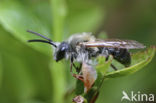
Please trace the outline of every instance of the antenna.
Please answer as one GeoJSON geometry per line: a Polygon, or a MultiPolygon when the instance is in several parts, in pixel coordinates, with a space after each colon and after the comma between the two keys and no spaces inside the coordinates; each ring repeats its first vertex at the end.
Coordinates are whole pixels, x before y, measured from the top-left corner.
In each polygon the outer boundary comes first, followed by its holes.
{"type": "Polygon", "coordinates": [[[43,38],[46,40],[39,40],[41,39],[28,40],[28,42],[41,42],[50,44],[54,46],[55,47],[57,47],[57,45],[50,39],[36,32],[35,32],[28,30],[26,31],[33,34],[34,34],[43,38]],[[47,42],[46,39],[47,41],[48,40],[47,42]]]}
{"type": "Polygon", "coordinates": [[[32,39],[34,40],[28,40],[28,42],[41,42],[50,44],[54,46],[54,47],[58,47],[53,43],[45,40],[36,39],[32,39]]]}

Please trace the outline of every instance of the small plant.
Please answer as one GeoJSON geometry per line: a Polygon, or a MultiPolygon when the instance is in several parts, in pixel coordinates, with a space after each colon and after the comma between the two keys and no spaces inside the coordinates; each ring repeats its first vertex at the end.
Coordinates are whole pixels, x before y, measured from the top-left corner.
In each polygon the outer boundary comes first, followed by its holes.
{"type": "Polygon", "coordinates": [[[77,96],[72,100],[76,103],[95,103],[96,99],[97,99],[100,92],[100,88],[104,81],[105,80],[109,80],[107,79],[114,78],[124,76],[137,72],[139,70],[140,70],[149,63],[152,59],[154,57],[156,48],[153,46],[154,47],[149,47],[147,50],[138,52],[133,54],[132,55],[132,63],[130,67],[119,69],[121,70],[113,71],[109,72],[109,69],[112,69],[111,66],[110,66],[113,61],[112,55],[107,62],[105,58],[106,57],[98,57],[97,60],[98,62],[94,69],[90,66],[86,66],[88,65],[84,64],[83,63],[84,67],[82,66],[82,75],[83,74],[81,78],[78,77],[80,76],[74,76],[78,79],[80,79],[77,82],[77,86],[76,91],[79,91],[75,93],[77,96]],[[84,84],[83,86],[81,82],[81,80],[84,84]],[[80,101],[85,101],[83,102],[78,102],[80,101]],[[84,71],[83,69],[85,69],[85,72],[83,72],[84,71]],[[88,73],[87,77],[85,74],[87,74],[88,73]],[[80,88],[84,88],[84,90],[82,89],[80,88]],[[96,73],[95,71],[96,69],[96,73]],[[91,81],[93,82],[90,82],[91,81]]]}

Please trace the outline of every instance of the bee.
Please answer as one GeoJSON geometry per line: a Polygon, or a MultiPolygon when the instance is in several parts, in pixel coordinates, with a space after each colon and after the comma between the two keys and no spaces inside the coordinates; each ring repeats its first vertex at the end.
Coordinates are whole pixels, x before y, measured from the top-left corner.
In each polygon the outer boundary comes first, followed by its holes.
{"type": "MultiPolygon", "coordinates": [[[[72,72],[72,67],[73,65],[76,69],[77,68],[74,63],[75,61],[80,63],[82,64],[83,62],[88,63],[92,63],[92,58],[95,58],[102,55],[106,57],[106,60],[108,60],[109,56],[112,55],[115,60],[122,64],[126,67],[130,66],[131,62],[131,56],[129,51],[127,50],[132,49],[142,49],[146,47],[142,44],[134,40],[129,40],[111,39],[104,39],[106,40],[97,39],[90,33],[86,33],[86,32],[74,34],[71,36],[66,40],[62,42],[55,42],[48,38],[38,33],[29,30],[26,32],[29,32],[36,35],[41,37],[46,40],[38,39],[28,40],[28,42],[39,42],[51,44],[54,49],[54,53],[53,56],[55,61],[57,62],[65,58],[65,59],[70,60],[71,67],[70,67],[72,72]]],[[[114,70],[118,70],[117,69],[112,63],[111,65],[114,70]]]]}

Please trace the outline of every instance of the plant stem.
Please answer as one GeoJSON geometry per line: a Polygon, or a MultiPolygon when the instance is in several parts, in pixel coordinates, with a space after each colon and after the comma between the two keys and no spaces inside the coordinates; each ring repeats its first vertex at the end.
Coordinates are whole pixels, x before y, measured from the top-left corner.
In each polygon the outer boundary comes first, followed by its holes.
{"type": "Polygon", "coordinates": [[[0,87],[1,89],[2,80],[3,78],[2,79],[3,75],[3,71],[2,62],[2,57],[0,53],[0,87]]]}
{"type": "MultiPolygon", "coordinates": [[[[52,87],[53,85],[52,94],[53,98],[52,99],[52,103],[62,103],[64,102],[65,86],[65,73],[63,64],[59,62],[59,63],[54,62],[50,64],[51,68],[52,84],[53,84],[52,87]]],[[[50,0],[52,9],[52,21],[53,27],[52,25],[53,35],[53,40],[56,41],[60,41],[62,40],[62,36],[64,31],[64,22],[66,14],[65,1],[63,0],[50,0]]]]}
{"type": "Polygon", "coordinates": [[[51,0],[52,12],[53,21],[52,19],[53,26],[52,30],[53,28],[54,40],[56,40],[61,41],[62,40],[62,36],[64,33],[63,34],[64,30],[64,23],[66,15],[66,10],[65,1],[63,0],[51,0]]]}

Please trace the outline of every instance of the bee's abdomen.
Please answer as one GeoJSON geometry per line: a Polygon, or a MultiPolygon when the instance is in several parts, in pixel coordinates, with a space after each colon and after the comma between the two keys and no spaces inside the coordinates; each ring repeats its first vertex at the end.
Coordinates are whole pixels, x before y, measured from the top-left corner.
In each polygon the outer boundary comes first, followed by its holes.
{"type": "Polygon", "coordinates": [[[130,66],[131,62],[131,58],[130,54],[127,49],[120,49],[108,48],[108,50],[109,54],[113,55],[114,59],[115,59],[122,64],[127,67],[130,66]]]}

